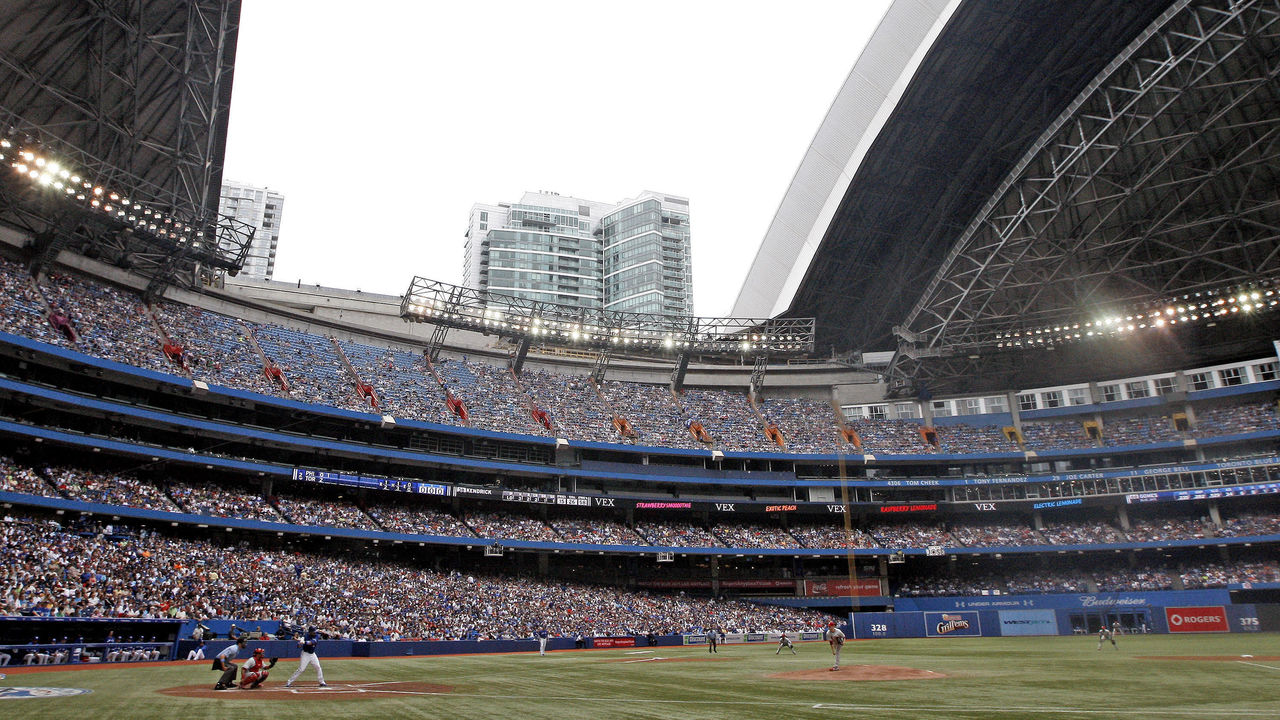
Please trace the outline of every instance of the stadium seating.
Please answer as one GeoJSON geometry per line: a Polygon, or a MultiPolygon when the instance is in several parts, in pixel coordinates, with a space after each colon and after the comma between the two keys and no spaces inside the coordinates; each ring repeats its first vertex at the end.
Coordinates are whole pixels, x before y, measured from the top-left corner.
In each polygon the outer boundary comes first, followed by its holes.
{"type": "Polygon", "coordinates": [[[853,450],[843,439],[839,432],[833,409],[829,404],[802,398],[765,398],[759,407],[767,421],[777,425],[785,438],[787,451],[798,453],[813,453],[822,454],[849,453],[853,450]]]}
{"type": "Polygon", "coordinates": [[[604,443],[629,443],[632,439],[621,436],[614,428],[612,415],[604,405],[590,378],[555,373],[526,367],[519,378],[538,406],[549,414],[555,428],[555,436],[604,443]]]}
{"type": "Polygon", "coordinates": [[[929,454],[937,452],[937,448],[926,443],[920,431],[922,427],[918,421],[908,420],[879,420],[859,419],[849,423],[850,428],[854,430],[861,442],[863,452],[867,454],[929,454]]]}
{"type": "MultiPolygon", "coordinates": [[[[758,416],[742,392],[690,387],[678,400],[665,386],[606,380],[597,394],[589,379],[529,368],[518,381],[503,364],[470,358],[442,360],[437,367],[444,388],[434,382],[418,351],[396,350],[344,340],[338,343],[341,354],[327,335],[298,331],[279,324],[245,322],[217,313],[160,300],[151,306],[156,323],[135,294],[71,272],[51,272],[37,288],[20,264],[0,258],[1,330],[108,359],[170,374],[186,374],[209,383],[316,404],[454,425],[467,425],[445,406],[445,389],[455,392],[469,410],[472,427],[505,432],[603,442],[679,448],[761,452],[836,453],[848,451],[828,404],[799,398],[767,398],[760,401],[758,416]],[[45,297],[66,313],[77,334],[75,342],[56,330],[48,321],[45,297]],[[637,437],[622,437],[614,428],[613,415],[627,420],[637,437]],[[379,401],[376,408],[360,390],[343,357],[379,401]],[[785,449],[771,440],[765,428],[775,425],[785,441],[785,449]],[[270,380],[264,367],[275,362],[282,373],[270,380]],[[691,426],[704,428],[708,442],[696,439],[691,426]],[[544,410],[550,430],[533,413],[544,410]],[[167,357],[163,337],[176,354],[167,357]]],[[[1280,419],[1271,403],[1197,406],[1192,430],[1179,432],[1167,416],[1102,418],[1101,445],[1087,435],[1079,420],[1023,422],[1021,427],[1027,450],[1073,450],[1134,445],[1280,430],[1280,419]]],[[[1021,451],[998,427],[962,424],[936,426],[937,447],[924,440],[919,420],[863,419],[851,422],[867,454],[964,454],[1021,451]]]]}
{"type": "Polygon", "coordinates": [[[1097,443],[1087,435],[1080,421],[1036,421],[1023,423],[1021,428],[1026,450],[1058,450],[1079,449],[1096,447],[1097,443]]]}
{"type": "Polygon", "coordinates": [[[370,558],[280,551],[257,547],[223,546],[207,540],[188,540],[118,528],[111,534],[27,519],[11,520],[0,526],[0,550],[14,589],[0,598],[0,611],[7,615],[44,614],[72,617],[288,618],[300,625],[317,625],[325,636],[364,640],[412,638],[453,639],[529,637],[535,629],[545,628],[554,635],[615,635],[695,631],[709,625],[730,631],[817,629],[825,616],[813,611],[755,605],[743,602],[624,591],[616,588],[437,570],[370,558]],[[60,572],[67,566],[82,570],[76,574],[60,572]]]}

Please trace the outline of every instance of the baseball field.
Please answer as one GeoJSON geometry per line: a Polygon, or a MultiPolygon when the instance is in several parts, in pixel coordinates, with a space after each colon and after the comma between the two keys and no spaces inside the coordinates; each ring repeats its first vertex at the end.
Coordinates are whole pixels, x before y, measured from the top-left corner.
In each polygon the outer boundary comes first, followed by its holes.
{"type": "Polygon", "coordinates": [[[823,642],[797,643],[798,655],[775,655],[776,644],[727,645],[711,656],[704,647],[619,649],[487,655],[377,659],[322,658],[328,688],[319,688],[310,669],[292,690],[282,686],[298,661],[284,659],[258,690],[211,692],[216,676],[205,662],[54,669],[8,667],[0,685],[0,708],[39,718],[104,717],[155,720],[243,717],[286,718],[481,718],[581,720],[604,718],[985,718],[1014,719],[1125,718],[1138,719],[1217,718],[1273,720],[1280,716],[1280,636],[1274,634],[1119,636],[1117,649],[1098,647],[1095,637],[1069,637],[855,641],[845,645],[841,672],[829,672],[831,654],[823,642]],[[63,696],[17,688],[73,688],[92,692],[63,696]]]}

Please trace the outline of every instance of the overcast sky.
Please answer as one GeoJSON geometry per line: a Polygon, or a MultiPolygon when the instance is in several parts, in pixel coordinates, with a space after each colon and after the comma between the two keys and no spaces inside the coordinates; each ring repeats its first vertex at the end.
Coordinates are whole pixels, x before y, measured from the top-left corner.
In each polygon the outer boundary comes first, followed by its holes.
{"type": "Polygon", "coordinates": [[[516,201],[524,191],[544,190],[613,203],[648,189],[690,197],[696,314],[727,315],[778,204],[831,102],[888,5],[888,0],[769,2],[501,2],[486,0],[464,2],[248,0],[243,4],[224,177],[277,190],[286,196],[275,279],[401,295],[415,274],[460,283],[466,221],[471,204],[516,201]]]}

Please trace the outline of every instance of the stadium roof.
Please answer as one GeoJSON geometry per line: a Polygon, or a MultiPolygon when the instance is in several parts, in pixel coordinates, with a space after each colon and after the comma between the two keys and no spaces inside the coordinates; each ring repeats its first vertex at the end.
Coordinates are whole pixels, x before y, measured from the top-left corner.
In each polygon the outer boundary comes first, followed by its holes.
{"type": "Polygon", "coordinates": [[[1046,4],[968,0],[956,3],[899,0],[893,5],[851,74],[798,171],[760,250],[733,312],[813,315],[820,348],[878,350],[907,346],[916,372],[929,355],[988,355],[1013,333],[1086,321],[1102,310],[1118,311],[1185,293],[1262,282],[1277,272],[1276,163],[1276,2],[1071,0],[1046,4]]]}
{"type": "MultiPolygon", "coordinates": [[[[0,30],[0,130],[14,145],[83,177],[90,185],[117,192],[174,223],[215,226],[227,133],[240,10],[240,0],[143,0],[127,3],[75,0],[34,0],[6,5],[0,30]]],[[[19,187],[7,186],[0,207],[2,221],[25,231],[60,236],[60,243],[118,243],[121,229],[55,205],[19,187]]],[[[180,249],[187,255],[204,255],[205,262],[223,260],[233,269],[243,258],[243,236],[220,237],[220,243],[180,249]]],[[[134,244],[119,242],[121,256],[150,255],[158,272],[168,259],[162,243],[134,244]]]]}

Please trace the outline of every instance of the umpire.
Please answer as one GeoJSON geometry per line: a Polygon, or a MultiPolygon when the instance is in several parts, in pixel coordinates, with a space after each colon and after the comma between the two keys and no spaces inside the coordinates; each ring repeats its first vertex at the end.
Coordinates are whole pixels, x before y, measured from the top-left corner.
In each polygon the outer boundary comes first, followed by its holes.
{"type": "Polygon", "coordinates": [[[232,662],[246,646],[246,638],[242,635],[236,639],[235,643],[220,651],[213,661],[213,670],[224,672],[215,686],[213,690],[225,690],[236,686],[239,666],[232,662]]]}

